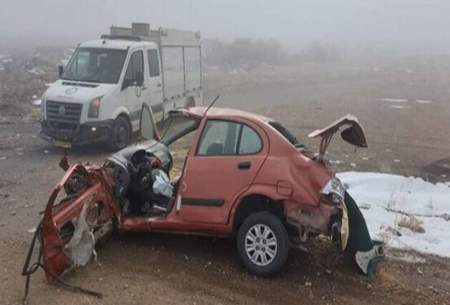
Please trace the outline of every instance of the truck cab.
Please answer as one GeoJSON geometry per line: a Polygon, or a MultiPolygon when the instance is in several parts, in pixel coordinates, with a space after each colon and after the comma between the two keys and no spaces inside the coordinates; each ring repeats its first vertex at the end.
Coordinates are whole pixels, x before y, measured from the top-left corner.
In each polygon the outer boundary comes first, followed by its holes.
{"type": "Polygon", "coordinates": [[[41,106],[42,114],[41,127],[41,136],[56,145],[66,147],[97,142],[107,142],[112,150],[120,150],[130,143],[133,133],[138,131],[140,113],[144,104],[152,110],[156,119],[161,120],[170,110],[202,104],[201,63],[200,33],[165,29],[150,30],[149,24],[133,23],[131,28],[111,27],[110,35],[102,35],[101,39],[81,43],[76,49],[66,66],[59,69],[59,79],[49,87],[43,96],[41,106]]]}

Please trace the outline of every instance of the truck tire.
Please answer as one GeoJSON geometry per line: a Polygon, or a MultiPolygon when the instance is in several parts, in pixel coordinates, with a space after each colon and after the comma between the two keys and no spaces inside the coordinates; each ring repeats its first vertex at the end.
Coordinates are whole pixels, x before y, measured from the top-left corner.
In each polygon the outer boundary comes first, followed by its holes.
{"type": "Polygon", "coordinates": [[[109,141],[109,146],[112,151],[117,151],[124,148],[129,144],[131,139],[131,135],[130,126],[128,120],[123,116],[118,116],[114,121],[111,131],[109,141]]]}
{"type": "Polygon", "coordinates": [[[278,217],[268,212],[264,211],[249,215],[239,227],[236,240],[238,256],[245,267],[251,274],[266,277],[272,276],[280,271],[285,263],[288,256],[289,246],[288,234],[285,227],[278,217]]]}

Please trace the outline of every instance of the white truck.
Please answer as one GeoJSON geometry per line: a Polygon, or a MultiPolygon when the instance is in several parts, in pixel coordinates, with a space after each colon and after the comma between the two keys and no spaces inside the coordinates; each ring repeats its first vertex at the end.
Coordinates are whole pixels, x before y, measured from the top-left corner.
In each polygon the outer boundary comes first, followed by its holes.
{"type": "Polygon", "coordinates": [[[58,146],[67,147],[102,141],[107,142],[112,150],[118,150],[128,145],[134,132],[139,131],[139,119],[144,103],[151,108],[156,119],[161,120],[172,109],[203,104],[202,81],[201,40],[200,32],[184,31],[161,28],[153,30],[147,23],[133,23],[131,28],[112,26],[109,35],[102,35],[101,39],[80,43],[65,67],[59,66],[59,79],[49,87],[43,95],[41,105],[42,115],[40,136],[58,146]]]}

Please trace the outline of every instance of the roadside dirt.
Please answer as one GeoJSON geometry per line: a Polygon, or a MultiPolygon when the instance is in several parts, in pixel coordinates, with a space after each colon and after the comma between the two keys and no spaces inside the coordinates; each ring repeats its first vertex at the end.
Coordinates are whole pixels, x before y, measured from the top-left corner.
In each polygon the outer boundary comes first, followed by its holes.
{"type": "MultiPolygon", "coordinates": [[[[286,267],[280,275],[270,279],[258,278],[247,274],[237,261],[233,240],[159,234],[128,234],[113,237],[98,250],[98,261],[66,275],[65,279],[71,283],[102,292],[104,299],[97,299],[45,284],[43,272],[38,272],[32,279],[30,304],[374,304],[450,304],[450,260],[411,252],[393,252],[380,265],[379,274],[372,283],[360,274],[352,264],[335,254],[328,242],[319,240],[309,253],[292,250],[286,267]]],[[[247,74],[227,75],[211,72],[206,76],[208,89],[206,101],[217,94],[223,95],[217,105],[247,109],[273,117],[286,125],[306,143],[314,148],[316,143],[306,139],[305,134],[328,123],[349,112],[357,115],[368,133],[369,149],[356,152],[335,138],[328,156],[338,170],[368,170],[425,176],[435,180],[448,181],[449,172],[427,170],[427,165],[450,156],[449,132],[450,98],[450,69],[431,64],[425,66],[402,62],[383,66],[375,71],[373,66],[305,66],[298,68],[267,68],[247,74]],[[407,99],[407,102],[388,102],[382,98],[407,99]],[[416,100],[430,100],[432,103],[421,103],[416,100]],[[404,72],[412,68],[414,73],[404,72]]],[[[63,152],[43,142],[37,135],[40,126],[35,122],[23,122],[23,115],[5,117],[1,111],[3,117],[0,126],[0,304],[20,304],[25,280],[20,273],[32,234],[28,232],[37,224],[51,189],[63,174],[57,164],[63,152]]],[[[109,153],[99,145],[71,150],[70,161],[100,163],[109,153]]]]}

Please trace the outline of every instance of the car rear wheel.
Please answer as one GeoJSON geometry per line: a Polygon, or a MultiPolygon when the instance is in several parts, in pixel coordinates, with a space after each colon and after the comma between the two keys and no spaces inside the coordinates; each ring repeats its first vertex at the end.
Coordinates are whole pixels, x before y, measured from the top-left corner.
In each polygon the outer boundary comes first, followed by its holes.
{"type": "Polygon", "coordinates": [[[126,118],[122,116],[118,116],[114,121],[111,131],[109,142],[110,149],[113,151],[117,151],[127,146],[130,142],[131,137],[130,126],[126,118]]]}
{"type": "Polygon", "coordinates": [[[239,228],[237,236],[237,249],[239,257],[243,264],[250,273],[260,276],[269,276],[273,275],[281,270],[288,256],[289,244],[288,235],[285,227],[278,217],[268,212],[258,212],[247,217],[239,228]]]}

